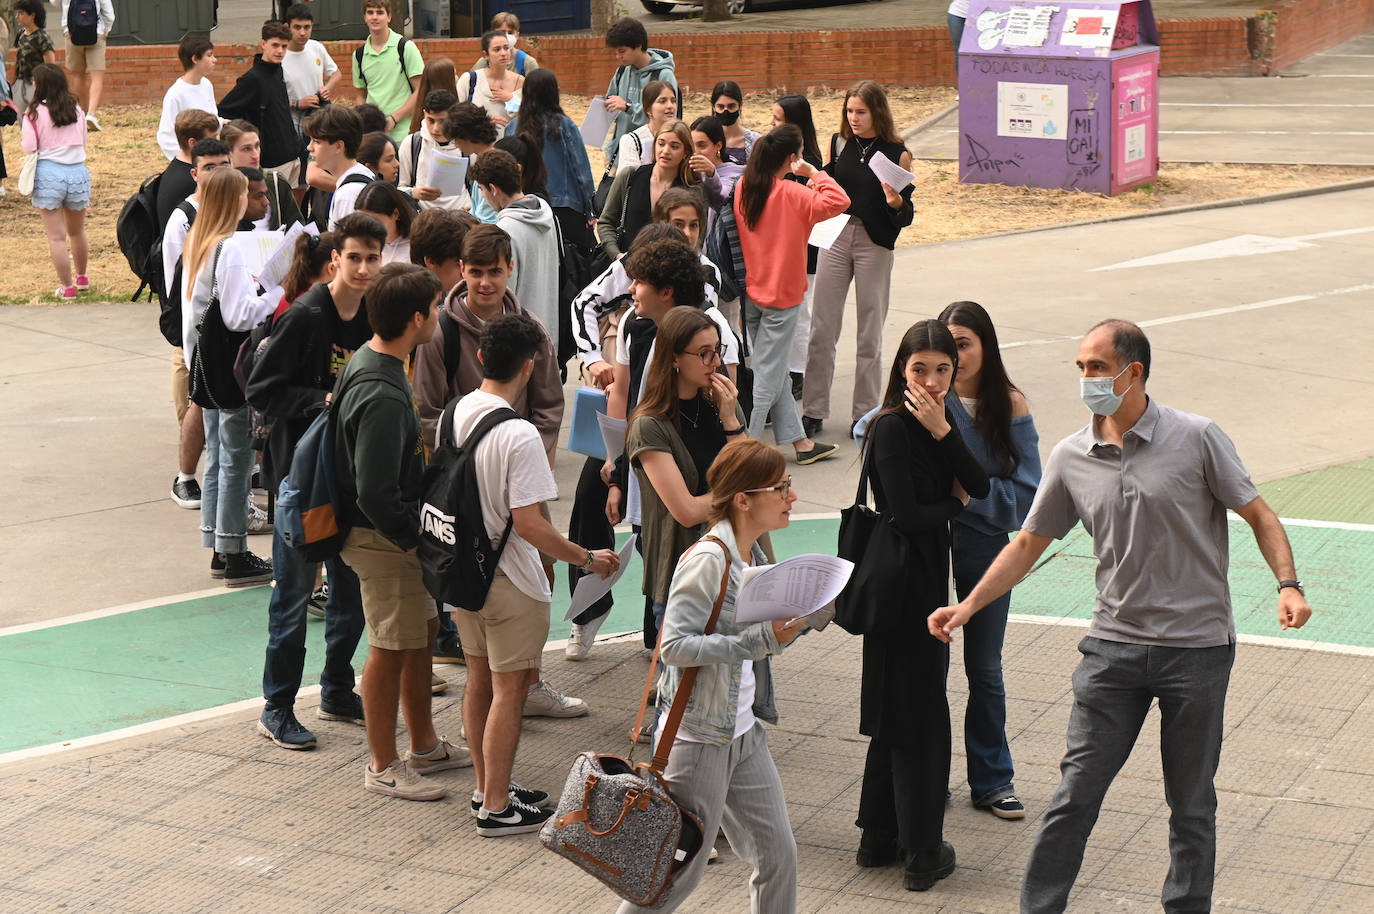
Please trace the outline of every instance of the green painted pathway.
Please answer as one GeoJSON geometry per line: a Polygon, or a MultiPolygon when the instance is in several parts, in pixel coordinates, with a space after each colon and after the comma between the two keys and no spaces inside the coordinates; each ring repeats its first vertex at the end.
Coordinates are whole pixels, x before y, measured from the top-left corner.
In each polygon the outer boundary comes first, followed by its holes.
{"type": "MultiPolygon", "coordinates": [[[[13,634],[0,637],[0,753],[75,739],[260,696],[269,588],[259,587],[13,634]]],[[[1294,525],[1287,529],[1316,615],[1293,639],[1374,648],[1374,616],[1369,603],[1374,590],[1374,530],[1294,525]]],[[[1264,496],[1283,516],[1349,524],[1374,524],[1374,459],[1271,482],[1261,487],[1264,496]]],[[[1054,618],[1089,619],[1095,598],[1091,542],[1080,527],[1058,544],[1013,594],[1013,613],[1054,618]]],[[[1243,521],[1232,523],[1231,583],[1238,632],[1248,635],[1278,636],[1273,579],[1243,521]]],[[[834,551],[838,519],[799,520],[773,538],[778,555],[834,551]]],[[[638,560],[614,589],[616,606],[601,633],[636,631],[643,625],[638,560]]],[[[304,683],[317,682],[323,657],[323,623],[311,621],[304,683]]],[[[558,641],[568,636],[566,584],[560,580],[550,638],[558,641]]],[[[354,663],[360,667],[366,648],[361,646],[354,663]]]]}

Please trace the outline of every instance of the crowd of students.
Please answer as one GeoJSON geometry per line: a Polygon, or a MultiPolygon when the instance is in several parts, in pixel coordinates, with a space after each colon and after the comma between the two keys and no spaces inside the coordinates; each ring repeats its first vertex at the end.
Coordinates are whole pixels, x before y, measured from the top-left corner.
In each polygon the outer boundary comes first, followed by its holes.
{"type": "MultiPolygon", "coordinates": [[[[869,167],[874,155],[910,166],[881,86],[862,80],[847,91],[827,145],[804,95],[777,97],[767,134],[743,128],[741,87],[726,79],[712,87],[710,112],[685,119],[670,53],[650,47],[642,23],[622,18],[605,35],[617,65],[604,97],[614,119],[598,184],[579,130],[562,110],[556,71],[518,49],[519,19],[499,13],[472,70],[461,72],[392,31],[386,3],[362,0],[369,36],[353,55],[353,84],[365,102],[340,102],[341,68],[313,38],[310,4],[295,4],[262,26],[260,54],[217,103],[209,79],[216,65],[212,42],[188,35],[178,51],[185,74],[167,91],[156,141],[170,159],[157,188],[164,309],[180,309],[171,388],[181,433],[172,500],[198,513],[211,576],[232,587],[272,581],[259,733],[285,749],[311,749],[319,738],[296,717],[309,616],[323,616],[326,651],[318,718],[367,728],[366,790],[419,801],[448,794],[435,772],[473,766],[471,809],[480,836],[534,832],[551,814],[554,797],[514,781],[521,716],[581,717],[588,704],[559,692],[540,673],[558,564],[568,579],[616,571],[615,526],[626,521],[640,535],[645,646],[662,651],[655,712],[635,738],[654,742],[686,666],[704,670],[665,770],[669,789],[752,865],[751,909],[789,912],[796,904],[796,850],[762,721],[777,722],[770,661],[801,633],[805,623],[738,623],[732,607],[744,566],[770,560],[766,534],[784,528],[800,489],[787,469],[834,457],[838,446],[817,439],[828,420],[837,344],[851,282],[859,321],[853,396],[845,431],[859,441],[877,506],[909,544],[908,586],[864,635],[860,732],[870,738],[857,814],[859,867],[904,863],[904,886],[923,892],[954,871],[955,853],[943,830],[953,744],[946,688],[950,630],[962,623],[969,696],[963,731],[972,804],[1004,820],[1024,817],[1007,738],[1001,655],[1013,579],[995,575],[995,561],[1030,513],[1042,470],[1029,403],[1008,377],[988,311],[967,300],[909,328],[891,358],[882,353],[896,238],[913,217],[913,185],[893,189],[869,167]],[[504,546],[482,605],[446,606],[427,591],[417,552],[425,464],[437,447],[481,434],[474,452],[483,528],[504,546]],[[323,410],[335,417],[340,487],[352,527],[339,553],[319,565],[305,560],[250,495],[256,478],[271,502],[308,427],[323,410]],[[570,362],[628,428],[622,456],[584,461],[566,536],[553,527],[546,504],[559,496],[553,474],[570,362]],[[263,288],[230,236],[304,224],[282,283],[263,288]],[[447,685],[430,664],[467,663],[462,740],[436,733],[429,696],[447,685]],[[233,387],[202,345],[212,334],[249,333],[251,353],[233,387]],[[808,246],[813,226],[847,216],[829,248],[808,246]],[[944,616],[951,572],[959,598],[987,608],[944,616]],[[351,660],[365,628],[370,646],[359,693],[351,660]],[[728,598],[714,631],[704,628],[723,576],[728,598]],[[252,533],[272,534],[271,562],[247,548],[252,533]],[[407,721],[408,749],[395,745],[397,707],[407,721]],[[463,161],[461,183],[440,176],[463,161]]],[[[88,285],[83,212],[89,197],[84,114],[59,67],[30,66],[23,148],[41,152],[35,190],[64,296],[88,285]]],[[[609,594],[575,618],[564,656],[585,660],[610,609],[609,594]]],[[[701,854],[676,878],[667,907],[679,905],[699,881],[707,859],[701,854]]],[[[1083,369],[1129,374],[1140,346],[1116,342],[1117,362],[1083,369]]]]}

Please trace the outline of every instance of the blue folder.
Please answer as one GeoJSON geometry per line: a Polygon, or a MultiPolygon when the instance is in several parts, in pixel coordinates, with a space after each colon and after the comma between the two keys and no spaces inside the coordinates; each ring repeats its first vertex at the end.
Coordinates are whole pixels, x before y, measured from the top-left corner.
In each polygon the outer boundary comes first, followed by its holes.
{"type": "Polygon", "coordinates": [[[605,391],[596,388],[583,386],[575,392],[572,420],[568,448],[575,452],[604,461],[606,456],[604,440],[596,417],[597,413],[605,413],[607,409],[607,401],[605,391]]]}

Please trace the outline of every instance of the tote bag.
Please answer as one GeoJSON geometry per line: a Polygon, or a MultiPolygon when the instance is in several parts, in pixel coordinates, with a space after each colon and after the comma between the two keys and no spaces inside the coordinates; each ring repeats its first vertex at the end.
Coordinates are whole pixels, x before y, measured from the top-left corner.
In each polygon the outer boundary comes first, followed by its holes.
{"type": "Polygon", "coordinates": [[[234,367],[240,349],[251,331],[231,331],[225,326],[221,314],[217,270],[220,254],[226,241],[222,240],[217,244],[210,268],[212,277],[211,299],[197,326],[199,338],[193,351],[190,367],[190,400],[206,409],[236,409],[245,405],[246,398],[234,375],[234,367]]]}
{"type": "Polygon", "coordinates": [[[881,612],[881,607],[900,598],[907,590],[911,560],[911,548],[908,539],[895,525],[889,515],[877,511],[868,506],[868,477],[872,462],[872,448],[868,447],[865,453],[854,504],[841,511],[837,555],[854,563],[855,568],[847,584],[835,601],[835,623],[853,635],[879,634],[884,628],[884,618],[893,618],[893,614],[881,612]]]}

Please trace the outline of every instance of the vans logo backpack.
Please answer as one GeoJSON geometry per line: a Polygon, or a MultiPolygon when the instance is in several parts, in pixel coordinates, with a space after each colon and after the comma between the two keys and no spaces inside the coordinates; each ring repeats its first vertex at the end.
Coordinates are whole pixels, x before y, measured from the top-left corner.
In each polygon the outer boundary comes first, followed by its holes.
{"type": "Polygon", "coordinates": [[[98,43],[98,28],[99,18],[96,0],[70,0],[66,24],[68,33],[73,45],[80,46],[92,46],[98,43]]]}
{"type": "Polygon", "coordinates": [[[505,407],[492,410],[478,422],[459,446],[455,441],[453,430],[457,398],[449,404],[441,416],[439,446],[433,454],[423,478],[420,517],[420,539],[417,552],[427,590],[435,598],[447,604],[476,612],[483,607],[513,525],[513,518],[508,518],[498,543],[494,547],[483,520],[475,457],[477,446],[493,428],[506,421],[521,418],[515,411],[505,407]]]}

